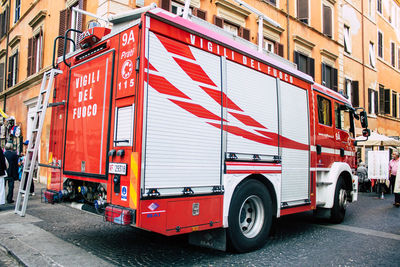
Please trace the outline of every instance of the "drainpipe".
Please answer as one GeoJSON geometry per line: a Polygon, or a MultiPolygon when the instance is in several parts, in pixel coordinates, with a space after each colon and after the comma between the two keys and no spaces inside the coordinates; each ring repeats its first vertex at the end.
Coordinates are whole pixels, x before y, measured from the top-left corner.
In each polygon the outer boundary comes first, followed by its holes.
{"type": "MultiPolygon", "coordinates": [[[[8,56],[9,38],[9,29],[8,29],[6,35],[6,48],[5,61],[4,72],[3,87],[3,91],[5,91],[7,87],[8,83],[7,82],[7,73],[8,65],[7,67],[8,60],[8,56]]],[[[8,28],[10,28],[9,26],[10,22],[10,1],[9,4],[7,7],[7,18],[8,28]]],[[[6,112],[6,93],[4,94],[3,107],[3,112],[6,112]]]]}
{"type": "Polygon", "coordinates": [[[289,15],[289,0],[285,1],[287,2],[287,16],[286,14],[287,20],[287,58],[290,62],[290,35],[289,24],[290,20],[289,15]]]}
{"type": "Polygon", "coordinates": [[[361,23],[362,31],[362,60],[363,78],[363,106],[365,109],[366,105],[365,88],[365,63],[364,46],[364,18],[363,1],[361,1],[361,9],[362,19],[361,23]]]}

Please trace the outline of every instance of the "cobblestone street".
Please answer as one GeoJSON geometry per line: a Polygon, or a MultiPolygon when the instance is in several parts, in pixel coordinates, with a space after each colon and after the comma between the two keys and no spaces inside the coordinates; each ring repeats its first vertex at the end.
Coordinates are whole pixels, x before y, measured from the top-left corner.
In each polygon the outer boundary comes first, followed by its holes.
{"type": "MultiPolygon", "coordinates": [[[[326,223],[323,219],[315,219],[310,212],[282,217],[277,222],[268,244],[259,250],[245,254],[233,254],[201,248],[189,245],[185,235],[168,237],[129,227],[123,227],[103,222],[103,217],[77,210],[62,204],[51,205],[40,202],[40,194],[37,190],[37,195],[30,200],[26,218],[21,218],[14,214],[12,205],[3,206],[0,211],[0,220],[7,222],[0,229],[0,233],[7,230],[7,224],[17,221],[33,233],[43,233],[37,237],[36,242],[40,243],[42,234],[50,235],[66,245],[74,247],[69,249],[78,249],[86,254],[78,256],[82,259],[90,256],[110,265],[123,266],[229,266],[381,266],[399,266],[400,256],[395,248],[400,247],[400,209],[393,207],[393,195],[386,195],[385,200],[380,200],[375,193],[360,193],[358,202],[349,205],[345,220],[342,224],[336,225],[326,223]]],[[[0,265],[15,266],[16,261],[9,259],[9,255],[2,250],[0,254],[0,265]]],[[[10,251],[9,240],[19,239],[19,234],[15,233],[11,239],[0,238],[0,244],[10,251]]],[[[67,253],[65,262],[71,262],[71,265],[58,262],[60,266],[71,266],[77,255],[67,253]]],[[[52,266],[57,259],[52,257],[52,251],[47,255],[42,255],[52,259],[46,262],[52,266]]],[[[58,252],[63,255],[62,246],[58,252]]],[[[35,252],[31,255],[44,253],[35,252]]],[[[32,266],[22,259],[27,265],[32,266]]]]}

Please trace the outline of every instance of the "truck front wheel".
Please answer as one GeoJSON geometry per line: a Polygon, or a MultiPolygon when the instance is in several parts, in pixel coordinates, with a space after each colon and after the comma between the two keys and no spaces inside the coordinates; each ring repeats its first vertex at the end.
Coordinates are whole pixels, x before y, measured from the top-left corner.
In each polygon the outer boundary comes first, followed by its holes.
{"type": "Polygon", "coordinates": [[[254,250],[262,246],[267,242],[272,222],[272,201],[268,190],[262,183],[256,180],[248,180],[238,186],[233,195],[230,206],[228,222],[229,223],[229,227],[227,231],[227,235],[230,248],[237,252],[246,252],[254,250]]]}
{"type": "Polygon", "coordinates": [[[342,177],[339,177],[335,190],[334,200],[334,204],[331,210],[330,222],[335,223],[341,223],[344,219],[346,211],[347,203],[347,192],[345,184],[345,182],[342,177]]]}

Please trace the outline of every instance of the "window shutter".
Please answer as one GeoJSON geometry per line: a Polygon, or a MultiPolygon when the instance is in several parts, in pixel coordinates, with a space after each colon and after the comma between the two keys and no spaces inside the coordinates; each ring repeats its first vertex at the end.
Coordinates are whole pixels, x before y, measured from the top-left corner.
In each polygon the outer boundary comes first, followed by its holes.
{"type": "Polygon", "coordinates": [[[352,81],[352,95],[351,93],[352,99],[352,103],[353,107],[359,107],[359,82],[357,81],[352,81]]]}
{"type": "Polygon", "coordinates": [[[392,115],[393,117],[397,117],[397,96],[396,92],[393,91],[392,94],[392,115]]]}
{"type": "Polygon", "coordinates": [[[4,33],[3,27],[4,23],[4,12],[0,14],[0,24],[1,22],[0,29],[0,38],[3,37],[4,33]]]}
{"type": "Polygon", "coordinates": [[[193,15],[195,15],[195,16],[204,20],[206,20],[206,16],[207,12],[198,8],[194,8],[193,11],[193,15]]]}
{"type": "Polygon", "coordinates": [[[283,57],[284,55],[284,49],[283,44],[281,44],[277,42],[275,44],[275,51],[276,49],[275,53],[280,56],[283,57]]]}
{"type": "Polygon", "coordinates": [[[391,90],[389,89],[384,89],[384,102],[385,100],[384,109],[384,113],[386,114],[390,114],[391,105],[390,104],[391,90]]]}
{"type": "MultiPolygon", "coordinates": [[[[65,32],[67,29],[68,25],[68,21],[69,13],[68,9],[63,9],[65,10],[60,11],[59,32],[59,36],[64,36],[65,32]]],[[[64,47],[64,41],[63,39],[59,39],[58,42],[58,57],[61,56],[62,56],[64,47]]]]}
{"type": "MultiPolygon", "coordinates": [[[[83,15],[81,13],[77,13],[77,30],[78,30],[82,31],[83,29],[83,15]]],[[[82,10],[83,10],[83,0],[79,0],[78,8],[82,10]]]]}
{"type": "Polygon", "coordinates": [[[302,22],[308,24],[308,0],[298,0],[297,3],[297,18],[302,22]]]}
{"type": "Polygon", "coordinates": [[[333,88],[330,88],[337,92],[338,90],[338,73],[337,69],[333,68],[332,69],[332,73],[331,71],[332,79],[331,79],[333,86],[333,88]]]}
{"type": "Polygon", "coordinates": [[[0,63],[0,92],[4,91],[3,90],[4,82],[4,69],[5,71],[4,65],[5,65],[4,63],[0,63]]]}
{"type": "Polygon", "coordinates": [[[38,63],[39,69],[36,71],[38,71],[43,68],[43,55],[44,45],[43,47],[44,41],[43,34],[43,30],[41,29],[39,33],[39,43],[40,47],[38,48],[40,49],[39,54],[39,58],[35,60],[39,60],[39,65],[38,63]]]}
{"type": "Polygon", "coordinates": [[[385,112],[385,93],[384,88],[381,84],[379,87],[379,112],[380,114],[384,114],[385,112]]]}
{"type": "Polygon", "coordinates": [[[223,28],[223,24],[224,22],[223,18],[217,17],[219,16],[214,15],[214,19],[212,20],[214,20],[214,24],[219,27],[223,28]]]}
{"type": "Polygon", "coordinates": [[[6,7],[4,14],[4,26],[5,30],[4,34],[8,34],[7,33],[9,29],[9,20],[8,11],[7,13],[8,9],[6,7]]]}
{"type": "Polygon", "coordinates": [[[240,27],[239,30],[239,36],[242,37],[242,38],[247,40],[250,41],[250,30],[246,28],[240,27]]]}
{"type": "Polygon", "coordinates": [[[323,63],[321,63],[321,84],[325,86],[326,86],[325,70],[325,64],[323,63]]]}
{"type": "Polygon", "coordinates": [[[7,86],[10,87],[12,86],[13,74],[12,72],[13,68],[13,62],[14,64],[13,57],[15,56],[11,56],[10,58],[9,56],[8,72],[7,79],[7,86]]]}
{"type": "Polygon", "coordinates": [[[28,52],[27,69],[27,75],[29,76],[34,73],[33,72],[32,67],[33,69],[33,56],[32,58],[33,52],[33,38],[29,38],[28,41],[28,52]]]}
{"type": "Polygon", "coordinates": [[[378,104],[379,106],[378,102],[379,104],[378,95],[378,91],[373,91],[374,95],[374,110],[375,108],[374,113],[377,114],[378,114],[378,104]]]}
{"type": "Polygon", "coordinates": [[[395,66],[395,44],[393,43],[391,43],[391,64],[394,68],[395,66]]]}
{"type": "Polygon", "coordinates": [[[308,68],[309,72],[308,74],[313,77],[314,80],[315,76],[315,60],[313,58],[309,57],[307,59],[308,68]]]}
{"type": "Polygon", "coordinates": [[[372,97],[373,93],[374,93],[372,89],[368,89],[368,113],[371,114],[372,114],[372,97]]]}
{"type": "Polygon", "coordinates": [[[328,37],[332,37],[332,16],[331,9],[329,6],[325,6],[324,4],[323,9],[323,16],[324,14],[323,21],[323,33],[327,35],[328,37]]]}
{"type": "Polygon", "coordinates": [[[13,76],[15,81],[14,85],[15,84],[19,83],[18,82],[18,50],[14,56],[15,56],[15,67],[14,65],[15,72],[13,76]]]}
{"type": "Polygon", "coordinates": [[[166,10],[169,11],[171,10],[171,0],[161,0],[161,8],[166,10]]]}
{"type": "Polygon", "coordinates": [[[296,65],[297,63],[297,69],[299,69],[299,65],[298,67],[299,61],[299,53],[296,51],[294,51],[293,61],[296,65]]]}

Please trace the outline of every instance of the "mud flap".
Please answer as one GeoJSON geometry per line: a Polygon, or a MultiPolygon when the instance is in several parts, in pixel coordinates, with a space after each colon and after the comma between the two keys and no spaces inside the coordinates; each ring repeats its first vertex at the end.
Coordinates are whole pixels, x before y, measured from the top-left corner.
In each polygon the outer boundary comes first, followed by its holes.
{"type": "Polygon", "coordinates": [[[210,248],[222,251],[226,251],[226,229],[224,228],[220,228],[218,229],[214,229],[205,231],[193,232],[189,234],[189,244],[198,246],[203,247],[210,248]]]}

